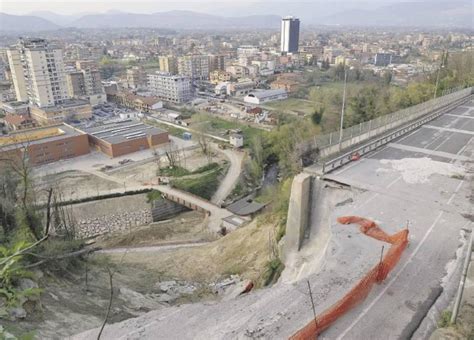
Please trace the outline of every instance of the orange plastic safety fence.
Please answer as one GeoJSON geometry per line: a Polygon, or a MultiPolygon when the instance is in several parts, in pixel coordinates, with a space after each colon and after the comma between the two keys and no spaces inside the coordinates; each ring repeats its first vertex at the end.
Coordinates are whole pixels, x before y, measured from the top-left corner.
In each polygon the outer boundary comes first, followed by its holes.
{"type": "Polygon", "coordinates": [[[398,263],[408,243],[408,228],[392,235],[387,234],[372,221],[367,219],[355,216],[344,216],[337,219],[340,224],[359,224],[361,232],[376,239],[392,244],[392,245],[381,261],[376,265],[341,299],[322,313],[293,335],[289,339],[298,340],[314,340],[320,333],[326,329],[341,316],[360,303],[368,296],[374,284],[382,282],[398,263]]]}

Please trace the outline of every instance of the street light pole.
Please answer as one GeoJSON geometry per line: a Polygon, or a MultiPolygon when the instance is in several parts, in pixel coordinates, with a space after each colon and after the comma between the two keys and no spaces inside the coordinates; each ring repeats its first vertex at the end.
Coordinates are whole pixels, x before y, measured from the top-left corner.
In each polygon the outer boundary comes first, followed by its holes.
{"type": "Polygon", "coordinates": [[[340,122],[340,126],[339,145],[339,151],[341,150],[341,146],[343,135],[343,124],[344,120],[345,104],[346,96],[347,76],[347,69],[348,68],[344,67],[344,82],[343,93],[342,106],[340,122]]]}

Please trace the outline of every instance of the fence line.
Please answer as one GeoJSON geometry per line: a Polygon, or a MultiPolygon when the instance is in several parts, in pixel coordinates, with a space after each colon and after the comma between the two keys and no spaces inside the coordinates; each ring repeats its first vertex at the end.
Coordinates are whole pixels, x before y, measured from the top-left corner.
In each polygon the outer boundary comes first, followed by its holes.
{"type": "MultiPolygon", "coordinates": [[[[354,138],[358,143],[371,138],[406,123],[421,117],[431,112],[442,108],[457,100],[464,98],[472,94],[473,88],[471,87],[456,91],[459,88],[443,91],[443,96],[382,116],[376,118],[347,128],[342,130],[342,139],[340,142],[340,131],[336,131],[325,135],[315,136],[310,140],[301,144],[299,149],[305,151],[320,150],[341,144],[342,149],[351,145],[354,138]]],[[[323,152],[321,156],[326,156],[323,152]]]]}

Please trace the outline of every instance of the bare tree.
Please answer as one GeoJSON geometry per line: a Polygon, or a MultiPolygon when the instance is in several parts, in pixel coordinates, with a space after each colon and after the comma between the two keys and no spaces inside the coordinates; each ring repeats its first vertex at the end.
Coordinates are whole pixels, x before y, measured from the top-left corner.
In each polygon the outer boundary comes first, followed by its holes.
{"type": "Polygon", "coordinates": [[[117,265],[115,269],[113,269],[109,266],[107,266],[107,271],[109,278],[109,287],[110,289],[109,300],[105,317],[97,337],[97,340],[100,340],[100,338],[107,323],[108,319],[109,318],[112,306],[114,297],[114,292],[113,277],[118,270],[121,266],[125,257],[128,252],[128,248],[124,253],[121,259],[117,265]]]}
{"type": "Polygon", "coordinates": [[[212,152],[210,139],[203,133],[197,133],[197,139],[202,152],[206,157],[208,161],[208,163],[211,163],[212,161],[212,152]]]}
{"type": "Polygon", "coordinates": [[[181,166],[181,153],[179,149],[175,148],[173,148],[170,146],[166,152],[165,150],[165,154],[168,160],[169,166],[173,168],[179,166],[181,166]]]}

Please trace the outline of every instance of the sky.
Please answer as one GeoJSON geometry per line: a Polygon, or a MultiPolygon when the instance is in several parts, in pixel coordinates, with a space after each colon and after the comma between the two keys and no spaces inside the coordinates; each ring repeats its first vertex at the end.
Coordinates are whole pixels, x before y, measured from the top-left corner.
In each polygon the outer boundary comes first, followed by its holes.
{"type": "MultiPolygon", "coordinates": [[[[250,11],[254,14],[270,14],[283,15],[292,9],[297,13],[288,13],[298,15],[300,11],[304,11],[305,1],[279,0],[220,0],[216,1],[202,0],[171,1],[167,0],[163,1],[159,0],[142,0],[138,1],[128,0],[123,1],[111,0],[94,1],[94,0],[71,1],[49,0],[0,0],[0,12],[12,14],[27,14],[37,11],[50,11],[60,14],[86,14],[118,10],[125,12],[144,13],[160,12],[171,10],[190,10],[213,14],[220,14],[228,16],[237,15],[244,15],[250,11]]],[[[325,5],[331,4],[331,6],[325,6],[325,10],[329,7],[333,7],[343,9],[347,8],[362,7],[398,2],[404,2],[410,0],[346,0],[340,1],[328,0],[324,1],[318,0],[325,5]]],[[[306,1],[314,5],[314,1],[306,1]]],[[[428,2],[432,0],[422,0],[420,1],[428,2]]]]}

